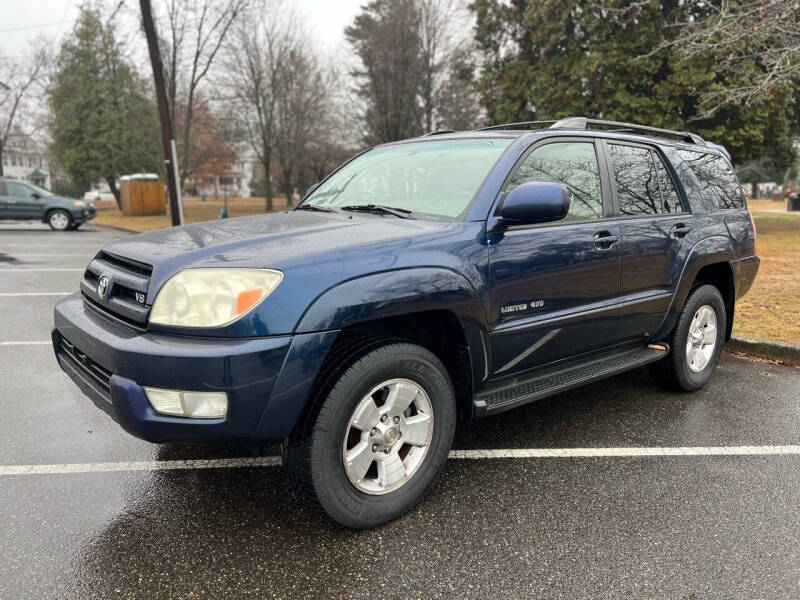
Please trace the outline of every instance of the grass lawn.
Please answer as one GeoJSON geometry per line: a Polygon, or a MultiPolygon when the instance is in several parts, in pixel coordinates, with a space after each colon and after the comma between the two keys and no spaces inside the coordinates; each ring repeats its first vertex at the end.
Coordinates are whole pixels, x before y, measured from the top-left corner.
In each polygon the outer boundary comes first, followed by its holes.
{"type": "Polygon", "coordinates": [[[786,213],[784,201],[755,200],[749,203],[753,215],[757,231],[756,251],[762,261],[756,280],[747,295],[738,302],[735,317],[733,333],[737,335],[777,340],[800,345],[800,212],[786,213]]]}
{"type": "MultiPolygon", "coordinates": [[[[169,211],[164,215],[138,216],[125,216],[116,208],[116,204],[112,201],[94,202],[98,211],[95,221],[99,223],[125,227],[141,231],[150,231],[172,226],[169,211]]],[[[184,215],[186,224],[218,219],[224,203],[222,199],[208,198],[206,202],[202,202],[200,197],[186,196],[184,200],[184,215]]],[[[229,198],[228,203],[228,217],[235,217],[265,213],[265,200],[261,198],[229,198]]],[[[287,209],[286,199],[281,196],[273,199],[274,211],[287,209]]]]}
{"type": "MultiPolygon", "coordinates": [[[[757,278],[750,291],[737,305],[733,332],[738,335],[778,340],[800,345],[800,213],[786,213],[784,201],[756,200],[749,202],[758,231],[757,252],[762,262],[757,278]]],[[[145,231],[171,226],[169,215],[130,217],[122,215],[113,202],[97,203],[98,211],[97,222],[145,231]]],[[[184,201],[186,223],[192,223],[217,219],[223,204],[222,200],[210,199],[203,203],[198,197],[186,197],[184,201]]],[[[230,218],[265,213],[264,198],[235,198],[228,201],[228,211],[230,218]]],[[[285,210],[287,206],[284,197],[274,199],[275,210],[285,210]]]]}

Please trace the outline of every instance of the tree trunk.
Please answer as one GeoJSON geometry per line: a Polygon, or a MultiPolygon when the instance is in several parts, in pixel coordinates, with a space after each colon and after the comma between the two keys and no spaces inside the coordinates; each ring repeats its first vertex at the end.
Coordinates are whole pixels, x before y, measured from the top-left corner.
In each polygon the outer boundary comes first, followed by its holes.
{"type": "Polygon", "coordinates": [[[4,176],[3,161],[3,145],[4,144],[0,143],[0,177],[4,176]]]}
{"type": "Polygon", "coordinates": [[[117,188],[115,178],[112,176],[107,176],[106,181],[108,185],[110,190],[114,196],[117,205],[119,210],[122,210],[120,190],[117,188]]]}
{"type": "Polygon", "coordinates": [[[754,183],[751,183],[751,199],[755,200],[756,198],[757,200],[758,190],[758,185],[756,182],[752,182],[754,183]]]}
{"type": "Polygon", "coordinates": [[[273,194],[271,177],[269,167],[269,160],[265,160],[264,165],[263,164],[265,172],[264,178],[265,186],[265,210],[268,212],[272,212],[274,210],[273,201],[273,194]]]}
{"type": "Polygon", "coordinates": [[[283,175],[284,191],[286,199],[286,203],[288,207],[292,207],[292,196],[291,173],[291,169],[283,169],[283,175]]]}

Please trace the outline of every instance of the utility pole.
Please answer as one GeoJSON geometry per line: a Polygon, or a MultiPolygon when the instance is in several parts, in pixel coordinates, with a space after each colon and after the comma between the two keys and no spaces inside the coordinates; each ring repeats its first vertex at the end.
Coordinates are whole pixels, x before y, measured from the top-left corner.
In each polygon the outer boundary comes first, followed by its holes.
{"type": "Polygon", "coordinates": [[[184,225],[184,219],[181,192],[179,184],[179,176],[176,146],[169,109],[159,49],[149,0],[140,0],[143,24],[147,40],[156,91],[156,97],[162,133],[162,143],[165,160],[172,224],[173,226],[184,225]]]}

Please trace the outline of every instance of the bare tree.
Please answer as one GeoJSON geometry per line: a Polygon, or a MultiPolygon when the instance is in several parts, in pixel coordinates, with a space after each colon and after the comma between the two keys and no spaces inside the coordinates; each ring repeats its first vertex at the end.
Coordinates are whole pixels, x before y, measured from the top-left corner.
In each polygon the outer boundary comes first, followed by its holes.
{"type": "Polygon", "coordinates": [[[248,7],[243,17],[233,28],[230,42],[226,47],[224,67],[221,71],[217,87],[227,92],[227,100],[240,118],[242,129],[249,145],[261,163],[265,179],[266,211],[272,211],[274,191],[272,177],[272,166],[277,134],[277,105],[283,67],[297,42],[296,26],[298,22],[296,13],[290,10],[283,10],[284,6],[279,0],[262,0],[248,7]]]}
{"type": "Polygon", "coordinates": [[[420,72],[420,93],[424,116],[425,131],[432,131],[434,127],[434,120],[437,107],[439,94],[453,49],[453,33],[451,25],[454,19],[455,7],[454,0],[417,0],[419,16],[419,34],[421,46],[420,59],[421,63],[420,72]]]}
{"type": "MultiPolygon", "coordinates": [[[[25,118],[35,109],[36,98],[41,98],[41,86],[45,80],[46,70],[52,58],[44,43],[36,43],[26,57],[17,60],[7,57],[0,58],[0,177],[3,173],[3,152],[12,136],[31,136],[38,128],[35,124],[25,122],[25,118]],[[27,131],[22,126],[30,125],[27,131]]],[[[45,119],[38,119],[39,123],[43,123],[45,119]]]]}
{"type": "Polygon", "coordinates": [[[321,68],[318,56],[305,45],[296,44],[291,50],[279,69],[278,84],[276,91],[276,117],[275,154],[281,173],[282,188],[290,204],[295,181],[302,167],[301,163],[320,129],[330,125],[325,122],[329,101],[333,97],[332,88],[335,77],[334,71],[321,68]]]}
{"type": "Polygon", "coordinates": [[[169,105],[172,121],[179,124],[178,141],[181,186],[192,173],[189,148],[192,142],[192,131],[195,125],[195,110],[199,90],[217,58],[230,30],[243,12],[247,0],[168,0],[165,4],[165,12],[159,16],[159,29],[160,43],[165,59],[164,67],[169,105]],[[181,115],[180,121],[175,119],[181,115]]]}
{"type": "Polygon", "coordinates": [[[713,58],[716,72],[725,78],[726,83],[715,87],[701,95],[701,113],[698,118],[708,118],[725,106],[753,104],[779,87],[793,85],[800,74],[800,4],[795,0],[722,0],[718,2],[697,2],[697,11],[687,11],[687,21],[673,25],[679,29],[676,36],[653,50],[652,54],[665,47],[674,48],[685,61],[701,58],[713,58]]]}

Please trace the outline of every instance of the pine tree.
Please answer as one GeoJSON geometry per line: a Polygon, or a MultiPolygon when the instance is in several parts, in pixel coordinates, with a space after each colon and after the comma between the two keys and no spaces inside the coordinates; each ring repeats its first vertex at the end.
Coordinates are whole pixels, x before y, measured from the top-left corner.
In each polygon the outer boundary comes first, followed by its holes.
{"type": "Polygon", "coordinates": [[[147,86],[124,57],[115,38],[112,24],[103,22],[99,11],[83,6],[71,36],[62,44],[58,55],[54,82],[49,92],[49,101],[52,114],[52,150],[57,161],[78,188],[86,189],[96,181],[104,178],[120,204],[116,181],[119,176],[127,173],[147,171],[159,172],[163,163],[159,142],[157,119],[153,100],[145,91],[147,86]]]}

